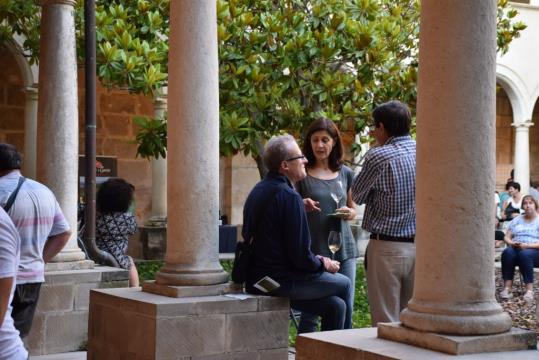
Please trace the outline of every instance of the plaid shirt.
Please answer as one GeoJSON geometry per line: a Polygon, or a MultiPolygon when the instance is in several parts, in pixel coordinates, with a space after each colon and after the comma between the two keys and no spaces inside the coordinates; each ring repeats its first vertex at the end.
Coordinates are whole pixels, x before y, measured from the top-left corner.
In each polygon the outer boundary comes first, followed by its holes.
{"type": "Polygon", "coordinates": [[[364,164],[361,171],[356,177],[352,186],[352,193],[354,201],[358,204],[366,203],[366,207],[362,227],[369,232],[391,236],[406,237],[414,236],[416,228],[415,221],[416,214],[415,207],[415,180],[416,158],[416,142],[409,136],[391,137],[383,146],[373,148],[366,154],[364,164]]]}

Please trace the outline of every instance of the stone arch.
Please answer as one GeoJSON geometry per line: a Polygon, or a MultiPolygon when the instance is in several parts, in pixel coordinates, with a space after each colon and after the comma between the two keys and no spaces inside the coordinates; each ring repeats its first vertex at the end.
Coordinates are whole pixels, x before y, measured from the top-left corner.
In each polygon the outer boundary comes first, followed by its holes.
{"type": "Polygon", "coordinates": [[[518,74],[508,67],[502,64],[497,64],[496,71],[496,78],[497,82],[505,91],[509,99],[513,110],[514,120],[515,123],[520,123],[531,119],[533,107],[530,103],[530,97],[523,80],[521,78],[518,74]]]}
{"type": "Polygon", "coordinates": [[[23,87],[29,87],[37,84],[38,80],[38,66],[34,64],[35,65],[30,65],[26,58],[23,54],[24,54],[22,44],[24,39],[16,34],[13,38],[13,42],[8,42],[7,47],[13,55],[19,67],[22,76],[23,82],[23,87]]]}

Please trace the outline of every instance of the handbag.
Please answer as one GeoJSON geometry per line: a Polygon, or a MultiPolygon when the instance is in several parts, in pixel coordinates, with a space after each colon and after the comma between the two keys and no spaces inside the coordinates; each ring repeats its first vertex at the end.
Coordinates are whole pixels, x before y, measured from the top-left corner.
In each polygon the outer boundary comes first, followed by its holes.
{"type": "MultiPolygon", "coordinates": [[[[247,240],[237,242],[235,252],[235,256],[231,276],[233,282],[239,284],[243,284],[247,279],[248,274],[251,267],[252,260],[254,256],[254,243],[255,233],[249,235],[247,240]]],[[[282,186],[276,186],[263,201],[260,201],[256,214],[252,222],[255,226],[250,228],[255,229],[263,210],[267,208],[280,188],[282,186]]]]}

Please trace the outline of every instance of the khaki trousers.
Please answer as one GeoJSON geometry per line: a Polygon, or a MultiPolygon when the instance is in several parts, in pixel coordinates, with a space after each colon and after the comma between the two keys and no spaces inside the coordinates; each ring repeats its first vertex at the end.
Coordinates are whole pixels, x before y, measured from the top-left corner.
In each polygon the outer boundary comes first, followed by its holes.
{"type": "Polygon", "coordinates": [[[405,308],[413,293],[415,258],[415,244],[370,239],[367,249],[367,291],[371,314],[372,326],[376,327],[379,322],[398,322],[400,313],[405,308]]]}

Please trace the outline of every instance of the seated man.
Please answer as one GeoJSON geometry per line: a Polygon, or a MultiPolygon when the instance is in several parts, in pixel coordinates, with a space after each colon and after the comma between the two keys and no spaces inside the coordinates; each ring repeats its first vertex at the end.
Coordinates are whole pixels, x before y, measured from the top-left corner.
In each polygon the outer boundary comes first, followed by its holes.
{"type": "Polygon", "coordinates": [[[11,315],[12,310],[11,305],[15,289],[15,284],[19,261],[20,247],[20,239],[17,231],[11,220],[2,208],[0,208],[0,360],[25,360],[28,356],[18,332],[15,328],[13,319],[11,315]]]}
{"type": "Polygon", "coordinates": [[[253,285],[263,277],[268,276],[279,283],[280,287],[271,291],[269,295],[289,298],[293,308],[308,313],[318,315],[322,318],[321,325],[322,331],[346,328],[351,328],[351,314],[351,288],[349,278],[337,273],[340,264],[324,256],[315,256],[310,250],[310,235],[302,198],[294,189],[292,184],[306,177],[305,165],[306,161],[293,137],[289,135],[270,138],[263,155],[263,160],[269,171],[266,177],[255,186],[247,198],[244,208],[244,217],[242,235],[245,240],[254,237],[253,247],[254,251],[252,267],[246,282],[247,292],[261,294],[253,285]]]}

